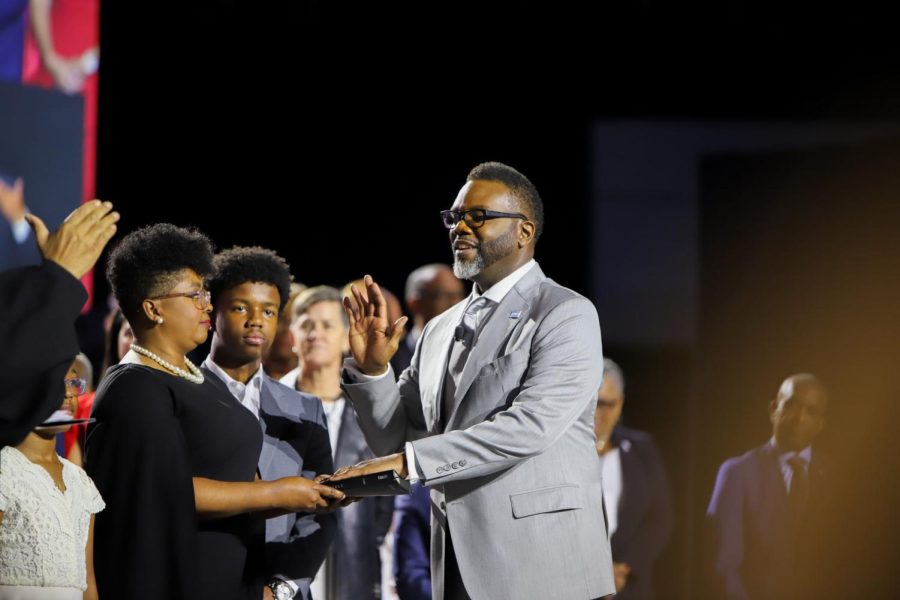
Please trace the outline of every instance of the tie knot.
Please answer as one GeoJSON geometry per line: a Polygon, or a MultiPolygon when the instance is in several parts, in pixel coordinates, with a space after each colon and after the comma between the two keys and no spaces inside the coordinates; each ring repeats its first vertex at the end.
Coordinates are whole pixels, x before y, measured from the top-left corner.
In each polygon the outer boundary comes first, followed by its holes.
{"type": "Polygon", "coordinates": [[[467,344],[471,341],[473,334],[477,330],[479,322],[481,318],[482,309],[488,306],[491,301],[483,296],[472,301],[466,308],[461,321],[457,327],[454,336],[455,341],[461,341],[465,340],[467,344]]]}
{"type": "Polygon", "coordinates": [[[490,303],[489,299],[483,296],[474,299],[466,309],[466,314],[473,315],[478,313],[490,303]]]}

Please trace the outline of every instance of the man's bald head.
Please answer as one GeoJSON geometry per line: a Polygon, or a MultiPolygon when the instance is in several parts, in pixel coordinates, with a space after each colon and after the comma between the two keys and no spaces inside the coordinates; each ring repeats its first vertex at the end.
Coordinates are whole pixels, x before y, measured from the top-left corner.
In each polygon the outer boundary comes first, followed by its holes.
{"type": "Polygon", "coordinates": [[[824,428],[828,399],[827,388],[816,376],[808,373],[802,373],[789,376],[783,381],[774,400],[770,403],[770,419],[773,425],[773,435],[778,446],[783,451],[800,451],[812,444],[824,428]]]}
{"type": "Polygon", "coordinates": [[[439,263],[433,263],[418,268],[411,273],[407,279],[405,290],[405,302],[413,316],[415,325],[421,329],[430,320],[448,309],[463,299],[464,295],[464,285],[453,273],[452,269],[447,265],[439,263]]]}

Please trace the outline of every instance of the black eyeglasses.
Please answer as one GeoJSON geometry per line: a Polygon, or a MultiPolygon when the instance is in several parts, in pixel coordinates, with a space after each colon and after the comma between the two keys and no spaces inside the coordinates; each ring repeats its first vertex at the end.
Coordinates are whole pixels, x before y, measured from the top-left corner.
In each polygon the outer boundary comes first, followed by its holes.
{"type": "Polygon", "coordinates": [[[210,305],[211,297],[211,292],[205,289],[201,289],[193,292],[174,293],[148,298],[148,299],[152,300],[167,299],[179,297],[184,297],[191,298],[194,302],[196,309],[203,310],[210,305]]]}
{"type": "Polygon", "coordinates": [[[484,209],[472,209],[463,211],[445,210],[440,212],[444,226],[448,229],[453,229],[461,220],[465,222],[468,227],[473,229],[483,226],[486,220],[501,218],[515,218],[529,220],[526,215],[519,213],[512,213],[502,212],[484,209]]]}

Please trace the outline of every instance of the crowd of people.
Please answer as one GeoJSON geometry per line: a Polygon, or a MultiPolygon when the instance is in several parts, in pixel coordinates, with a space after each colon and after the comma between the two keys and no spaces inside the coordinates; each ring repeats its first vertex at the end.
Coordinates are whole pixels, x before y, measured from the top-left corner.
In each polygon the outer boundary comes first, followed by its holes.
{"type": "MultiPolygon", "coordinates": [[[[338,288],[297,285],[284,258],[263,247],[235,247],[219,252],[201,231],[158,223],[127,233],[110,252],[105,271],[118,307],[108,321],[105,362],[94,372],[81,352],[73,323],[86,297],[80,282],[115,233],[119,216],[108,202],[82,204],[53,234],[34,214],[26,216],[43,261],[39,265],[0,272],[2,360],[0,408],[0,599],[71,598],[187,599],[196,597],[355,600],[365,599],[650,598],[668,595],[654,583],[654,567],[670,539],[674,518],[665,463],[650,434],[622,425],[626,380],[621,366],[603,356],[599,320],[592,302],[546,277],[533,256],[545,222],[540,195],[525,175],[499,162],[475,166],[442,219],[449,233],[454,265],[426,264],[409,274],[403,298],[409,316],[403,316],[399,300],[368,276],[338,288]],[[344,478],[392,470],[413,484],[409,495],[353,498],[333,487],[344,478]],[[195,365],[188,356],[211,337],[210,352],[195,365]]],[[[727,598],[814,597],[822,467],[814,442],[825,426],[828,392],[817,376],[801,373],[787,376],[771,403],[772,439],[722,464],[708,508],[712,573],[716,592],[727,598]]]]}

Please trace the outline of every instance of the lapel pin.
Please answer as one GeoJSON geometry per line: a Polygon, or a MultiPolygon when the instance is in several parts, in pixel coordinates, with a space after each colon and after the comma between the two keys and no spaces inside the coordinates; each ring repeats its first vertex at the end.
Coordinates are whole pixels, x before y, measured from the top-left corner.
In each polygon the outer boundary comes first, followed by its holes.
{"type": "Polygon", "coordinates": [[[509,318],[512,319],[518,319],[522,316],[522,311],[514,311],[509,314],[509,318]]]}

